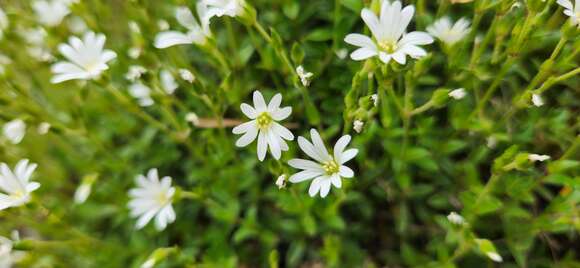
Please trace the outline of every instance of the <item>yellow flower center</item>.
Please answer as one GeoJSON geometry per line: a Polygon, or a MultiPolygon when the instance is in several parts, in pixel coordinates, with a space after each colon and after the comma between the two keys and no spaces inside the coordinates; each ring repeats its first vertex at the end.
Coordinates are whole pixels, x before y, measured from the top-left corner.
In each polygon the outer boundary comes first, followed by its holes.
{"type": "Polygon", "coordinates": [[[323,170],[325,171],[326,175],[331,175],[339,172],[339,165],[333,160],[329,160],[331,161],[327,161],[322,164],[323,170]]]}
{"type": "Polygon", "coordinates": [[[273,120],[269,113],[265,112],[262,112],[257,118],[257,124],[260,129],[265,129],[269,127],[273,120]]]}
{"type": "Polygon", "coordinates": [[[165,205],[171,201],[170,199],[165,192],[161,192],[163,193],[159,193],[159,195],[157,197],[157,202],[161,205],[165,205]]]}
{"type": "Polygon", "coordinates": [[[389,40],[386,40],[379,42],[379,47],[384,51],[390,54],[394,53],[397,49],[397,42],[395,41],[389,40]]]}

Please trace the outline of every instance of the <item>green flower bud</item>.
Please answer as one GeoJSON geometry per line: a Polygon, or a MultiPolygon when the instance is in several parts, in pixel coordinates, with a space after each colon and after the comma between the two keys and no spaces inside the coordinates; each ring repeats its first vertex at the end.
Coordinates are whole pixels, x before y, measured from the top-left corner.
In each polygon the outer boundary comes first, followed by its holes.
{"type": "Polygon", "coordinates": [[[433,103],[434,107],[438,107],[437,108],[445,106],[448,102],[450,97],[449,96],[450,89],[438,89],[433,92],[433,93],[430,101],[433,103]]]}

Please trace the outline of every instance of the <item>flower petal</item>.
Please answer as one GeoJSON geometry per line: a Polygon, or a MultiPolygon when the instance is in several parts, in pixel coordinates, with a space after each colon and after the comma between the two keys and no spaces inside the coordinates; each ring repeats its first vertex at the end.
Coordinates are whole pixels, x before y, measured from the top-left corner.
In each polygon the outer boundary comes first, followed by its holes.
{"type": "Polygon", "coordinates": [[[161,49],[169,47],[176,45],[187,44],[192,44],[193,42],[192,38],[186,34],[180,32],[174,31],[167,31],[159,33],[155,38],[154,45],[157,48],[161,49]]]}
{"type": "Polygon", "coordinates": [[[253,99],[254,107],[258,113],[260,113],[266,111],[267,105],[266,107],[265,101],[263,95],[257,90],[253,92],[253,99]]]}
{"type": "Polygon", "coordinates": [[[315,177],[320,176],[324,174],[322,171],[306,170],[302,170],[304,171],[301,171],[292,175],[289,179],[290,182],[295,183],[299,183],[303,181],[311,179],[315,177]]]}
{"type": "Polygon", "coordinates": [[[333,150],[335,160],[339,161],[341,158],[342,153],[351,140],[351,136],[349,135],[345,135],[341,137],[336,143],[333,150]]]}
{"type": "Polygon", "coordinates": [[[358,149],[350,149],[343,152],[340,159],[336,159],[336,160],[338,163],[339,164],[343,164],[354,158],[358,153],[358,149]]]}
{"type": "Polygon", "coordinates": [[[251,119],[255,119],[258,115],[258,114],[255,109],[251,106],[245,103],[242,103],[240,106],[241,112],[249,118],[251,119]]]}
{"type": "Polygon", "coordinates": [[[339,168],[339,174],[341,177],[348,178],[352,178],[354,175],[354,171],[348,167],[347,166],[341,165],[339,168]]]}
{"type": "Polygon", "coordinates": [[[265,134],[264,131],[259,131],[258,138],[257,151],[258,159],[262,162],[265,158],[268,146],[267,139],[265,134]]]}

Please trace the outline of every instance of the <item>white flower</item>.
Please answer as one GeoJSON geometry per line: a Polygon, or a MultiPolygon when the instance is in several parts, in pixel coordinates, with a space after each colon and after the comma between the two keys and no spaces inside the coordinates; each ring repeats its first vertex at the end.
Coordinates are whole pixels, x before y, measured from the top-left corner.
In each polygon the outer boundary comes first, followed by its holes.
{"type": "Polygon", "coordinates": [[[240,107],[242,111],[251,121],[236,126],[233,130],[233,134],[245,134],[237,140],[236,147],[245,147],[258,137],[257,148],[258,160],[263,161],[269,148],[272,155],[275,159],[280,159],[282,151],[287,151],[289,148],[285,141],[286,140],[292,141],[294,138],[293,134],[286,128],[277,122],[286,119],[292,112],[292,107],[287,107],[279,108],[283,97],[280,93],[276,94],[267,105],[262,95],[259,91],[254,91],[253,96],[253,107],[243,102],[240,107]]]}
{"type": "Polygon", "coordinates": [[[75,34],[80,34],[78,35],[85,33],[88,29],[88,27],[85,22],[82,18],[77,16],[74,16],[68,20],[68,26],[70,31],[75,34]]]}
{"type": "Polygon", "coordinates": [[[168,94],[173,94],[178,87],[178,85],[175,80],[172,74],[167,70],[161,70],[160,73],[160,79],[161,85],[164,91],[168,94]]]}
{"type": "Polygon", "coordinates": [[[0,237],[0,268],[9,268],[14,267],[13,265],[24,257],[25,253],[20,251],[15,251],[13,248],[13,243],[20,240],[18,231],[14,230],[12,233],[12,237],[11,239],[1,236],[0,237]]]}
{"type": "Polygon", "coordinates": [[[155,38],[154,46],[161,49],[176,45],[187,44],[205,45],[207,37],[211,36],[211,32],[209,26],[209,17],[207,14],[207,6],[201,2],[196,5],[198,16],[200,19],[200,24],[187,7],[178,7],[175,12],[175,16],[177,20],[183,27],[187,28],[188,32],[184,33],[176,31],[165,31],[157,34],[155,38]]]}
{"type": "Polygon", "coordinates": [[[43,122],[39,124],[37,128],[37,132],[39,135],[43,135],[47,134],[51,127],[51,124],[47,122],[43,122]]]}
{"type": "Polygon", "coordinates": [[[460,215],[455,212],[451,212],[447,217],[448,221],[456,225],[463,225],[465,222],[464,218],[460,215]]]}
{"type": "Polygon", "coordinates": [[[127,54],[130,58],[135,59],[139,58],[141,54],[142,50],[140,47],[132,47],[127,50],[127,54]]]}
{"type": "Polygon", "coordinates": [[[434,22],[432,25],[427,28],[427,32],[433,36],[439,39],[448,45],[452,45],[456,43],[462,39],[469,34],[469,28],[470,24],[469,21],[463,18],[460,19],[452,25],[452,23],[449,17],[443,17],[434,22]]]}
{"type": "Polygon", "coordinates": [[[60,44],[58,48],[61,54],[65,56],[68,61],[62,61],[52,65],[51,70],[55,75],[51,80],[52,83],[59,83],[64,81],[77,79],[84,80],[89,80],[99,77],[101,73],[109,68],[107,62],[117,57],[116,53],[110,50],[103,50],[106,38],[103,34],[96,34],[93,32],[88,32],[83,35],[83,41],[77,37],[73,36],[69,38],[69,44],[60,44]]]}
{"type": "Polygon", "coordinates": [[[497,138],[496,138],[492,136],[491,136],[487,138],[486,142],[486,146],[491,149],[495,148],[497,144],[497,138]]]}
{"type": "Polygon", "coordinates": [[[1,7],[0,8],[0,39],[2,39],[4,30],[7,29],[7,28],[9,24],[8,18],[7,16],[1,7]]]}
{"type": "Polygon", "coordinates": [[[45,29],[41,27],[37,27],[35,28],[25,29],[21,29],[18,33],[27,43],[31,45],[40,46],[45,44],[45,39],[47,35],[47,33],[45,29]]]}
{"type": "Polygon", "coordinates": [[[344,48],[343,48],[341,49],[340,49],[336,51],[335,52],[336,56],[340,59],[342,60],[345,59],[348,54],[348,50],[344,48]]]}
{"type": "Polygon", "coordinates": [[[12,62],[12,60],[8,57],[2,54],[0,54],[0,75],[3,75],[5,72],[5,66],[11,64],[12,62]]]}
{"type": "Polygon", "coordinates": [[[353,123],[353,129],[358,133],[360,133],[361,132],[364,125],[364,122],[363,122],[359,120],[355,120],[353,123]]]}
{"type": "Polygon", "coordinates": [[[189,70],[185,69],[179,69],[178,71],[181,78],[182,79],[190,83],[192,83],[194,82],[196,78],[189,70]]]}
{"type": "Polygon", "coordinates": [[[59,0],[37,0],[32,3],[32,7],[40,23],[49,27],[53,27],[59,25],[62,21],[70,12],[68,5],[69,4],[59,0]]]}
{"type": "Polygon", "coordinates": [[[532,94],[532,98],[531,99],[534,106],[539,107],[540,107],[544,105],[544,102],[541,96],[542,95],[536,94],[532,94]]]}
{"type": "Polygon", "coordinates": [[[281,174],[277,179],[275,183],[278,188],[280,189],[285,188],[286,184],[287,176],[286,174],[281,174]]]}
{"type": "Polygon", "coordinates": [[[494,252],[487,252],[486,255],[492,260],[496,262],[502,262],[503,260],[503,259],[498,253],[494,252]]]}
{"type": "Polygon", "coordinates": [[[197,126],[199,123],[199,118],[196,113],[190,112],[186,114],[185,119],[188,123],[189,122],[195,126],[197,126]]]}
{"type": "Polygon", "coordinates": [[[311,184],[308,192],[311,197],[315,196],[319,191],[322,198],[326,197],[329,192],[332,184],[337,188],[341,188],[342,184],[341,178],[352,178],[354,174],[353,170],[343,164],[352,159],[357,155],[358,149],[345,149],[351,139],[350,135],[342,136],[336,143],[333,150],[333,155],[329,154],[319,134],[315,129],[311,129],[310,133],[312,139],[312,143],[300,135],[298,139],[298,143],[301,150],[317,162],[301,159],[292,159],[287,163],[292,167],[303,170],[290,177],[289,181],[293,183],[297,183],[314,178],[311,184]]]}
{"type": "Polygon", "coordinates": [[[165,31],[169,29],[170,27],[169,23],[165,20],[161,19],[157,21],[157,25],[158,27],[161,31],[165,31]]]}
{"type": "Polygon", "coordinates": [[[552,158],[548,155],[530,154],[528,156],[529,161],[534,162],[538,161],[542,162],[550,159],[552,158]]]}
{"type": "Polygon", "coordinates": [[[139,82],[138,82],[129,86],[128,90],[130,95],[136,99],[137,99],[140,106],[145,107],[150,106],[154,104],[154,102],[150,95],[151,93],[151,89],[145,85],[139,82]]]}
{"type": "Polygon", "coordinates": [[[453,90],[450,92],[449,92],[448,96],[453,98],[457,100],[459,100],[465,97],[466,96],[466,92],[464,88],[460,88],[453,90]]]}
{"type": "Polygon", "coordinates": [[[568,16],[569,16],[573,25],[578,25],[576,26],[580,28],[580,0],[575,0],[575,4],[573,5],[571,0],[557,0],[557,3],[565,9],[563,13],[568,16]]]}
{"type": "Polygon", "coordinates": [[[157,261],[153,258],[150,258],[146,260],[140,267],[141,268],[153,268],[155,266],[156,262],[157,261]]]}
{"type": "Polygon", "coordinates": [[[373,102],[373,104],[376,108],[378,104],[378,101],[379,99],[377,94],[372,94],[374,95],[370,95],[372,96],[370,97],[373,102]]]}
{"type": "Polygon", "coordinates": [[[364,60],[377,55],[383,63],[387,64],[392,59],[401,64],[405,64],[407,54],[412,58],[419,58],[427,55],[426,51],[417,46],[433,43],[433,39],[430,35],[424,32],[416,31],[406,34],[405,31],[413,16],[415,8],[411,5],[406,7],[401,10],[401,2],[396,1],[391,4],[388,0],[382,1],[380,19],[370,10],[366,8],[361,11],[361,16],[365,23],[369,28],[374,38],[374,40],[364,35],[352,33],[345,37],[345,42],[360,47],[350,55],[353,60],[364,60]]]}
{"type": "Polygon", "coordinates": [[[203,0],[206,6],[207,4],[208,9],[207,13],[210,18],[214,16],[220,17],[224,15],[232,17],[235,17],[243,14],[243,4],[244,4],[243,0],[203,0]]]}
{"type": "Polygon", "coordinates": [[[139,25],[136,21],[132,21],[132,20],[128,22],[128,24],[130,31],[134,33],[139,34],[141,33],[141,30],[139,25]]]}
{"type": "Polygon", "coordinates": [[[29,180],[37,166],[37,164],[29,164],[29,159],[21,159],[16,165],[13,172],[6,163],[0,163],[0,210],[2,210],[11,207],[18,207],[30,201],[30,193],[41,187],[38,182],[30,182],[29,180]]]}
{"type": "Polygon", "coordinates": [[[3,135],[13,144],[17,144],[21,142],[24,137],[26,133],[26,125],[24,121],[20,119],[15,119],[3,125],[3,135]]]}
{"type": "Polygon", "coordinates": [[[130,81],[133,82],[137,81],[143,74],[147,72],[147,71],[143,66],[137,65],[130,65],[128,71],[125,75],[125,78],[130,81]]]}
{"type": "Polygon", "coordinates": [[[133,217],[138,217],[136,228],[141,229],[155,216],[155,226],[158,231],[163,230],[169,224],[175,221],[176,215],[173,209],[172,204],[175,188],[171,186],[171,177],[166,176],[159,180],[158,172],[156,168],[148,170],[147,176],[142,175],[138,175],[135,180],[138,187],[130,190],[129,195],[131,199],[128,205],[131,211],[130,215],[133,217]]]}
{"type": "Polygon", "coordinates": [[[77,204],[81,204],[85,202],[89,196],[91,192],[92,188],[92,186],[93,185],[89,184],[82,183],[76,190],[74,194],[74,202],[77,204]]]}
{"type": "Polygon", "coordinates": [[[300,78],[301,82],[304,85],[302,86],[308,87],[310,83],[310,79],[313,75],[313,73],[309,72],[305,72],[305,71],[302,65],[301,65],[296,68],[296,72],[300,78]]]}

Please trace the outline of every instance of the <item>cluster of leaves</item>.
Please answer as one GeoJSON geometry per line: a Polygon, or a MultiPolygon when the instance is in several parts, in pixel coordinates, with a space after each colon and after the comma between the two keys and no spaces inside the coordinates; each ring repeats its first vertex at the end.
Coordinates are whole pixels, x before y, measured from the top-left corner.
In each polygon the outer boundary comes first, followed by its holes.
{"type": "MultiPolygon", "coordinates": [[[[0,159],[11,164],[24,157],[39,164],[35,179],[43,184],[25,208],[0,211],[0,236],[17,228],[26,239],[20,248],[27,251],[22,267],[139,267],[157,248],[172,248],[159,267],[319,267],[486,267],[488,252],[498,252],[506,267],[573,267],[580,264],[573,246],[578,244],[580,185],[578,119],[580,79],[578,75],[579,30],[571,26],[555,1],[480,0],[462,4],[426,0],[404,1],[417,7],[411,28],[423,30],[441,15],[470,18],[473,29],[464,41],[450,48],[439,42],[426,47],[429,55],[404,65],[384,65],[375,58],[360,63],[341,56],[348,47],[342,39],[350,32],[364,32],[360,12],[363,7],[377,8],[381,1],[340,0],[330,1],[255,0],[247,2],[256,9],[257,20],[268,29],[264,34],[250,23],[225,16],[211,21],[217,48],[226,58],[192,45],[160,50],[152,47],[160,18],[177,25],[172,13],[177,5],[195,6],[195,1],[106,1],[86,0],[74,5],[71,13],[82,18],[91,30],[107,34],[107,46],[119,55],[101,79],[97,82],[50,84],[50,64],[30,57],[18,29],[4,33],[0,51],[13,60],[0,79],[0,123],[21,117],[30,126],[24,141],[17,146],[1,140],[0,159]],[[317,128],[326,141],[333,141],[343,133],[350,133],[359,152],[352,165],[356,178],[344,180],[342,189],[333,189],[326,199],[308,197],[306,183],[289,185],[281,190],[274,183],[278,176],[292,172],[285,161],[302,155],[295,143],[281,160],[258,161],[254,147],[235,148],[235,137],[222,123],[243,118],[238,105],[249,100],[254,89],[260,89],[268,98],[281,91],[285,105],[293,106],[291,120],[294,134],[306,136],[310,128],[317,128]],[[161,233],[150,227],[137,231],[127,211],[127,190],[134,186],[133,178],[153,167],[173,178],[174,183],[201,196],[196,200],[182,200],[175,204],[178,219],[161,233]],[[181,81],[174,95],[154,93],[155,105],[146,108],[138,107],[125,91],[130,83],[124,78],[129,66],[139,64],[148,70],[141,80],[159,89],[158,71],[185,68],[194,72],[196,83],[181,81]],[[90,198],[81,205],[72,202],[74,192],[85,176],[97,177],[90,198]],[[300,85],[293,68],[300,65],[315,75],[309,88],[300,85]],[[449,90],[462,87],[469,93],[462,101],[445,98],[449,90]],[[211,126],[192,126],[184,119],[193,111],[211,126]],[[546,103],[543,107],[531,106],[530,94],[539,88],[546,103]],[[467,224],[456,226],[445,218],[453,210],[463,215],[467,224]],[[528,160],[529,153],[548,154],[553,159],[537,164],[528,160]],[[48,121],[52,127],[48,135],[40,135],[29,129],[48,121]],[[353,120],[364,120],[362,133],[352,131],[353,120]],[[133,47],[143,51],[137,60],[125,53],[133,47]],[[126,96],[125,103],[112,96],[108,86],[126,96]],[[379,107],[373,107],[372,94],[379,94],[379,107]],[[129,30],[129,21],[138,24],[140,32],[129,30]],[[561,78],[573,69],[575,76],[561,78]]],[[[5,1],[1,3],[12,24],[28,29],[36,26],[27,1],[5,1]]],[[[59,58],[56,47],[71,35],[66,22],[48,30],[46,46],[59,58]]]]}

